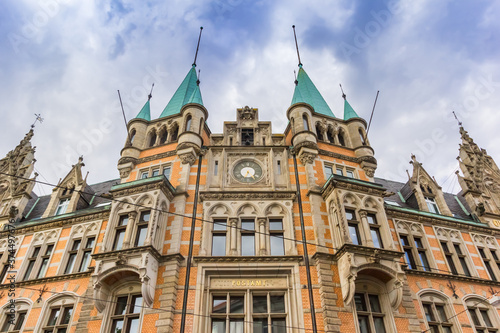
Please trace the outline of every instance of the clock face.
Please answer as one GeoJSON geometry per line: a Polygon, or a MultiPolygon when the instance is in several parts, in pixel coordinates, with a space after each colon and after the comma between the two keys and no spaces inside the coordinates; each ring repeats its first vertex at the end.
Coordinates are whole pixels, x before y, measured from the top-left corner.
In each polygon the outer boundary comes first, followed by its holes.
{"type": "Polygon", "coordinates": [[[239,162],[234,166],[233,171],[233,176],[239,181],[245,183],[253,183],[258,181],[262,178],[263,174],[261,166],[257,163],[251,160],[244,160],[239,162]]]}

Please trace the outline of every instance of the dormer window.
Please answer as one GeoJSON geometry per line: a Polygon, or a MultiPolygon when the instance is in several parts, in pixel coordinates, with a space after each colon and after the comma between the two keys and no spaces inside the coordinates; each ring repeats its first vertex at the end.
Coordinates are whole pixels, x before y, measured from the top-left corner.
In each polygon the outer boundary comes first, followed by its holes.
{"type": "Polygon", "coordinates": [[[67,210],[70,200],[70,198],[66,198],[60,200],[56,210],[55,216],[59,215],[64,214],[67,210]]]}
{"type": "Polygon", "coordinates": [[[440,214],[440,212],[436,202],[435,202],[434,198],[430,197],[424,197],[428,208],[430,213],[440,214]]]}

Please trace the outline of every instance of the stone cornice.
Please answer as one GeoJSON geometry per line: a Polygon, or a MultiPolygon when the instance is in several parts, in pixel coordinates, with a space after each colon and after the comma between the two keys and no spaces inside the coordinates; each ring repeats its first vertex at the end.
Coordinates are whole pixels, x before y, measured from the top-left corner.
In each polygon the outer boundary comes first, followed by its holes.
{"type": "Polygon", "coordinates": [[[261,263],[272,262],[299,262],[303,260],[303,256],[293,255],[289,255],[285,256],[197,256],[193,257],[193,261],[197,263],[223,263],[246,262],[257,262],[261,263]]]}
{"type": "Polygon", "coordinates": [[[435,218],[419,214],[419,212],[411,213],[413,212],[403,212],[391,207],[387,205],[385,206],[388,218],[400,218],[406,220],[423,223],[430,225],[437,225],[449,227],[456,229],[466,229],[469,231],[473,231],[485,234],[484,233],[495,236],[500,236],[500,230],[495,229],[490,227],[486,225],[482,226],[470,224],[465,221],[464,222],[441,219],[438,217],[435,218]]]}
{"type": "MultiPolygon", "coordinates": [[[[174,150],[157,154],[153,155],[138,159],[136,164],[140,164],[149,162],[164,158],[174,156],[176,156],[176,153],[175,148],[174,150]]],[[[167,143],[170,144],[172,143],[167,143]]]]}
{"type": "Polygon", "coordinates": [[[456,275],[440,273],[409,269],[405,268],[404,270],[407,275],[416,275],[436,278],[448,280],[456,280],[460,281],[477,283],[500,287],[500,282],[474,277],[468,277],[460,275],[456,275]]]}
{"type": "Polygon", "coordinates": [[[228,191],[224,192],[214,191],[204,191],[200,193],[200,197],[201,201],[224,200],[289,200],[294,200],[296,196],[296,191],[257,191],[253,192],[245,191],[228,191]]]}
{"type": "Polygon", "coordinates": [[[158,189],[162,191],[169,200],[172,200],[175,194],[175,190],[173,187],[163,175],[154,177],[116,185],[109,191],[113,196],[113,198],[117,198],[127,196],[138,193],[143,193],[149,191],[158,189]]]}
{"type": "Polygon", "coordinates": [[[329,197],[333,190],[337,188],[352,191],[362,192],[368,194],[384,197],[387,193],[386,189],[381,186],[377,184],[339,176],[337,175],[332,175],[325,185],[322,190],[322,195],[325,201],[329,197]]]}
{"type": "MultiPolygon", "coordinates": [[[[24,281],[15,282],[16,288],[32,285],[41,285],[54,282],[63,281],[74,279],[79,279],[85,277],[90,277],[93,271],[94,271],[94,267],[90,267],[86,272],[80,272],[76,273],[59,275],[48,277],[35,279],[24,281]]],[[[10,285],[9,283],[0,285],[0,289],[8,289],[10,285]]]]}
{"type": "Polygon", "coordinates": [[[349,244],[344,244],[333,256],[334,260],[338,260],[343,254],[348,253],[352,253],[367,256],[371,256],[375,255],[383,259],[387,259],[392,260],[401,258],[404,254],[403,252],[392,250],[383,249],[359,245],[349,244]]]}
{"type": "Polygon", "coordinates": [[[149,253],[159,262],[162,256],[155,248],[150,245],[147,246],[135,247],[121,250],[105,252],[92,254],[92,259],[99,260],[111,258],[117,258],[121,255],[132,255],[139,254],[145,252],[149,253]]]}
{"type": "MultiPolygon", "coordinates": [[[[48,229],[58,228],[66,226],[90,221],[101,220],[106,220],[109,216],[110,208],[102,208],[99,212],[83,214],[76,216],[70,216],[66,217],[62,216],[51,217],[44,219],[30,221],[26,221],[27,225],[15,225],[15,234],[25,234],[33,232],[36,232],[48,229]]],[[[9,232],[8,229],[4,231],[0,232],[0,238],[6,237],[9,232]]]]}
{"type": "MultiPolygon", "coordinates": [[[[318,149],[318,153],[319,155],[323,155],[331,157],[348,161],[356,163],[361,163],[361,161],[359,158],[345,155],[337,153],[322,149],[318,149]]],[[[353,151],[355,150],[350,148],[344,147],[341,148],[353,151]]],[[[318,142],[322,143],[326,143],[328,142],[320,141],[318,142]]]]}

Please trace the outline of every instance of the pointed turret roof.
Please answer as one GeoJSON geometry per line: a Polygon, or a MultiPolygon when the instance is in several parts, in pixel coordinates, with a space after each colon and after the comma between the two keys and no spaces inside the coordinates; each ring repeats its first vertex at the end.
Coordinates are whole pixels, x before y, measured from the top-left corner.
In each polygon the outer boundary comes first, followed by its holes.
{"type": "Polygon", "coordinates": [[[306,103],[313,107],[314,111],[317,113],[332,117],[336,117],[335,116],[328,105],[307,74],[300,64],[299,66],[299,70],[293,97],[291,105],[298,103],[306,103]]]}
{"type": "Polygon", "coordinates": [[[149,97],[147,101],[136,117],[137,118],[143,119],[149,121],[151,120],[150,111],[150,99],[149,97]]]}
{"type": "Polygon", "coordinates": [[[349,103],[346,98],[344,98],[345,102],[344,103],[344,120],[347,120],[353,118],[359,118],[358,114],[356,113],[349,103]]]}
{"type": "Polygon", "coordinates": [[[196,73],[195,66],[194,64],[171,99],[165,108],[160,116],[160,118],[172,115],[179,113],[182,107],[187,104],[192,103],[203,105],[203,103],[200,89],[199,88],[199,82],[196,73]]]}

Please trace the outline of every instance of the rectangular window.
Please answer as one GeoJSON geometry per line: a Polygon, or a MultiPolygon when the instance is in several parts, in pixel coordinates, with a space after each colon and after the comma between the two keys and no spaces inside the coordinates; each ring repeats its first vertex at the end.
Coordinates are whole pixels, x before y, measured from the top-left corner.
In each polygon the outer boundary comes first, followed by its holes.
{"type": "Polygon", "coordinates": [[[142,179],[144,179],[148,178],[149,172],[147,171],[142,171],[140,175],[141,180],[142,179]]]}
{"type": "Polygon", "coordinates": [[[241,139],[242,145],[247,146],[255,145],[254,144],[254,130],[252,129],[247,129],[243,128],[241,131],[241,139]]]}
{"type": "Polygon", "coordinates": [[[137,224],[137,231],[134,246],[144,246],[147,235],[148,226],[150,218],[150,211],[145,211],[140,213],[140,218],[137,224]]]}
{"type": "Polygon", "coordinates": [[[443,242],[440,242],[445,256],[447,262],[451,273],[455,275],[458,275],[458,272],[456,268],[455,264],[453,260],[453,254],[454,253],[450,252],[447,242],[443,242]]]}
{"type": "Polygon", "coordinates": [[[158,169],[153,169],[152,172],[152,177],[158,176],[160,174],[160,170],[158,169]]]}
{"type": "Polygon", "coordinates": [[[95,242],[95,237],[91,237],[89,238],[88,238],[84,249],[83,250],[82,260],[80,264],[79,271],[80,272],[88,271],[87,270],[91,260],[91,256],[95,242]]]}
{"type": "Polygon", "coordinates": [[[400,238],[405,255],[405,259],[409,269],[417,269],[417,268],[413,254],[411,243],[406,235],[401,235],[400,238]]]}
{"type": "Polygon", "coordinates": [[[43,332],[46,333],[60,332],[63,333],[68,332],[69,324],[70,324],[73,311],[73,305],[69,306],[63,306],[50,309],[50,312],[47,323],[43,328],[43,332]]]}
{"type": "Polygon", "coordinates": [[[120,296],[117,298],[115,308],[111,317],[112,322],[111,329],[111,333],[132,333],[139,332],[140,320],[140,315],[142,307],[142,296],[140,295],[129,294],[129,295],[120,296]]]}
{"type": "Polygon", "coordinates": [[[270,241],[270,255],[285,255],[284,246],[284,236],[283,221],[280,219],[269,219],[270,241]]]}
{"type": "Polygon", "coordinates": [[[32,272],[37,259],[41,249],[41,246],[38,246],[33,249],[32,255],[28,258],[28,262],[26,271],[24,275],[23,280],[27,280],[29,279],[32,272]]]}
{"type": "Polygon", "coordinates": [[[360,330],[361,333],[385,333],[384,314],[381,307],[378,295],[374,294],[362,293],[356,293],[354,296],[354,300],[356,312],[357,317],[360,330]]]}
{"type": "Polygon", "coordinates": [[[171,167],[169,166],[163,168],[163,173],[164,177],[170,180],[171,171],[171,167]]]}
{"type": "Polygon", "coordinates": [[[355,220],[355,211],[350,209],[345,209],[346,218],[348,221],[348,228],[351,239],[353,244],[358,245],[362,245],[359,230],[359,222],[355,220]]]}
{"type": "Polygon", "coordinates": [[[279,160],[277,160],[277,174],[280,175],[281,175],[282,171],[281,173],[281,161],[279,160]]]}
{"type": "Polygon", "coordinates": [[[255,221],[252,219],[241,219],[241,256],[255,256],[255,221]]]}
{"type": "Polygon", "coordinates": [[[343,170],[342,168],[337,168],[336,170],[336,174],[342,176],[344,175],[343,170]]]}
{"type": "Polygon", "coordinates": [[[367,219],[370,226],[370,232],[374,246],[375,247],[379,248],[383,248],[383,245],[380,232],[380,226],[377,222],[376,215],[374,214],[367,214],[367,219]]]}
{"type": "Polygon", "coordinates": [[[332,176],[333,172],[332,166],[326,165],[324,167],[325,179],[327,180],[332,176]]]}
{"type": "Polygon", "coordinates": [[[445,333],[452,333],[452,325],[449,321],[449,317],[446,312],[444,304],[432,303],[422,303],[425,315],[426,320],[429,326],[430,332],[445,333]]]}
{"type": "Polygon", "coordinates": [[[226,245],[227,223],[227,219],[214,219],[213,227],[212,240],[212,256],[226,256],[226,245]]]}
{"type": "Polygon", "coordinates": [[[3,281],[5,278],[10,267],[10,264],[6,263],[8,264],[4,264],[0,274],[0,284],[4,282],[3,281]]]}
{"type": "Polygon", "coordinates": [[[416,248],[423,270],[427,271],[431,271],[431,269],[427,258],[426,251],[425,247],[423,246],[422,239],[414,236],[414,240],[416,248]]]}
{"type": "Polygon", "coordinates": [[[81,244],[81,240],[74,240],[71,249],[68,254],[69,254],[67,264],[65,269],[64,274],[69,274],[73,272],[73,268],[74,268],[78,253],[81,244]]]}
{"type": "Polygon", "coordinates": [[[429,208],[429,212],[437,214],[440,214],[440,212],[436,202],[435,202],[434,198],[430,197],[424,197],[427,204],[428,210],[429,208]]]}
{"type": "Polygon", "coordinates": [[[53,244],[46,246],[45,254],[40,258],[42,259],[40,268],[39,269],[37,276],[37,278],[41,278],[44,277],[47,271],[49,263],[50,257],[52,253],[54,246],[53,244]]]}
{"type": "Polygon", "coordinates": [[[350,178],[354,178],[354,172],[350,170],[346,170],[346,176],[350,178]]]}
{"type": "Polygon", "coordinates": [[[487,255],[484,248],[478,248],[478,250],[485,266],[490,276],[490,277],[493,281],[497,281],[496,276],[494,273],[490,258],[487,255]]]}
{"type": "Polygon", "coordinates": [[[218,161],[214,161],[214,175],[217,176],[218,174],[218,161]]]}
{"type": "Polygon", "coordinates": [[[463,271],[463,274],[467,276],[471,276],[470,271],[466,262],[466,257],[463,253],[461,249],[460,245],[455,243],[454,245],[453,243],[454,248],[459,260],[461,266],[463,271]]]}
{"type": "Polygon", "coordinates": [[[118,225],[117,225],[115,237],[113,245],[113,250],[121,250],[123,245],[124,237],[127,225],[129,220],[129,216],[127,215],[123,215],[119,217],[118,225]]]}
{"type": "Polygon", "coordinates": [[[57,206],[55,215],[61,215],[65,213],[66,213],[70,200],[70,198],[65,198],[67,199],[61,199],[59,202],[58,206],[57,206]]]}

